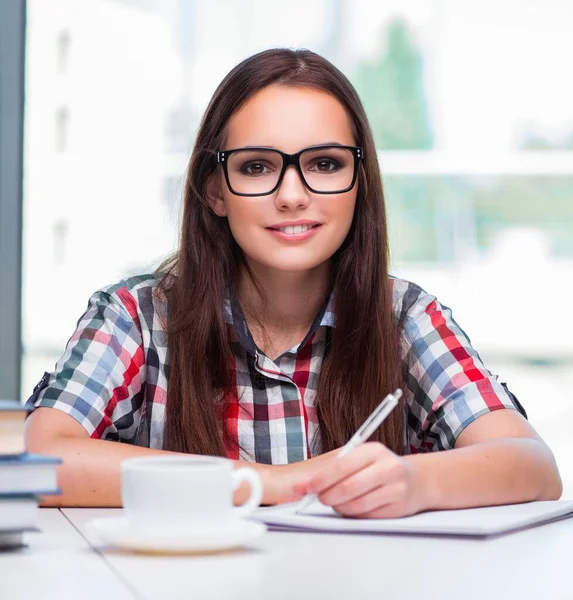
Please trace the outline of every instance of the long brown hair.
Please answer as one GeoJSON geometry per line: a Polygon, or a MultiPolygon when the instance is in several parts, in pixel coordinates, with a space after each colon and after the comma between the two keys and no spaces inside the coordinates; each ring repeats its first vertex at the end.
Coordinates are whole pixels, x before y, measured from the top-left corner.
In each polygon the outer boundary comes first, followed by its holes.
{"type": "MultiPolygon", "coordinates": [[[[316,399],[322,452],[342,447],[386,394],[402,382],[398,327],[392,313],[391,286],[388,275],[389,257],[385,207],[380,173],[372,133],[359,97],[347,78],[327,60],[308,50],[273,49],[262,52],[243,61],[224,78],[210,101],[197,134],[186,178],[180,247],[177,254],[158,269],[166,275],[161,283],[168,299],[168,333],[169,376],[164,439],[164,449],[200,454],[226,455],[226,444],[231,443],[224,424],[225,394],[232,384],[230,369],[231,353],[228,326],[224,321],[223,308],[227,290],[235,287],[242,254],[231,233],[227,220],[214,214],[207,199],[207,183],[218,167],[214,159],[216,151],[224,148],[227,125],[233,114],[253,95],[269,85],[299,86],[324,91],[340,101],[348,115],[357,145],[365,150],[360,168],[356,206],[352,226],[342,246],[331,259],[331,287],[335,300],[335,327],[322,367],[316,399]]],[[[373,437],[397,453],[404,453],[403,411],[395,410],[373,437]]]]}

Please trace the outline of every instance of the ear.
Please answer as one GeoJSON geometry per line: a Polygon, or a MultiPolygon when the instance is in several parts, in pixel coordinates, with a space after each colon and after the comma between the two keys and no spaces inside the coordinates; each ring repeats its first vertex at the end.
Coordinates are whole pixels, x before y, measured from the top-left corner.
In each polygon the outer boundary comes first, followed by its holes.
{"type": "Polygon", "coordinates": [[[227,213],[222,192],[221,180],[219,171],[217,169],[209,178],[207,182],[207,196],[208,202],[211,208],[216,215],[222,217],[226,217],[227,213]]]}

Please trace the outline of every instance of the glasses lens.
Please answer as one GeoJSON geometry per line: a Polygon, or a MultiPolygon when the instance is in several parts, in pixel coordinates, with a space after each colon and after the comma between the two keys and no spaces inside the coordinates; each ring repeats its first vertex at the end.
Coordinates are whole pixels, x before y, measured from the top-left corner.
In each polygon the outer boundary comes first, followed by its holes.
{"type": "Polygon", "coordinates": [[[231,189],[238,194],[261,194],[270,193],[277,183],[279,178],[283,163],[281,155],[277,152],[272,150],[254,150],[247,149],[234,152],[228,157],[227,169],[231,189]]]}
{"type": "Polygon", "coordinates": [[[334,146],[326,148],[305,150],[300,157],[300,164],[303,175],[309,187],[317,192],[336,192],[345,190],[351,186],[354,175],[354,164],[355,158],[353,152],[348,149],[334,146]]]}

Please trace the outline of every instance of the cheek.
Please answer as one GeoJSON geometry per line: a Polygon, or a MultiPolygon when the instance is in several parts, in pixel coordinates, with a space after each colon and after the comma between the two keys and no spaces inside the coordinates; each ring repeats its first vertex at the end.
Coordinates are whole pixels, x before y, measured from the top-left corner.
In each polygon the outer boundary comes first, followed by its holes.
{"type": "Polygon", "coordinates": [[[226,197],[225,202],[228,222],[231,230],[237,242],[241,245],[244,238],[246,242],[252,233],[253,226],[259,226],[263,221],[262,211],[258,208],[256,203],[244,198],[230,198],[226,197]]]}
{"type": "Polygon", "coordinates": [[[356,193],[347,193],[338,197],[330,198],[323,205],[323,213],[329,222],[336,225],[338,231],[347,233],[351,226],[354,214],[356,203],[356,193]]]}

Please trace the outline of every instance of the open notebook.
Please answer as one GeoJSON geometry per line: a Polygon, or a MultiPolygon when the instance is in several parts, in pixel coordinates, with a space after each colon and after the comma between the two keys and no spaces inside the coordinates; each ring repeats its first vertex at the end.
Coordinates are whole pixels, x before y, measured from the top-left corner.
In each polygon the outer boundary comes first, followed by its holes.
{"type": "Polygon", "coordinates": [[[425,512],[413,516],[396,519],[363,519],[345,518],[339,515],[331,508],[323,505],[318,501],[309,506],[301,515],[295,512],[299,502],[277,506],[258,509],[250,518],[284,529],[306,531],[352,532],[369,533],[399,533],[477,536],[487,536],[500,534],[567,517],[573,516],[573,501],[544,501],[491,507],[425,512]]]}

